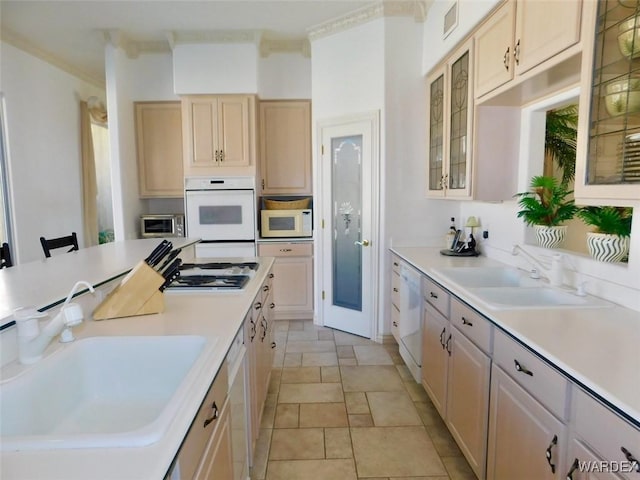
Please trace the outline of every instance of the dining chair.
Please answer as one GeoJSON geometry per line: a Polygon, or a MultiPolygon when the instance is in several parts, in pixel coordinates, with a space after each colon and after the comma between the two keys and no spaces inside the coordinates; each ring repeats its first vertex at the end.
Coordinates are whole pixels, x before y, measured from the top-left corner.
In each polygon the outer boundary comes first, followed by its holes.
{"type": "Polygon", "coordinates": [[[2,243],[0,250],[0,269],[9,267],[13,266],[13,264],[10,249],[8,243],[2,243]]]}
{"type": "Polygon", "coordinates": [[[72,234],[68,236],[61,237],[50,239],[45,239],[45,237],[40,237],[40,241],[46,258],[52,257],[51,256],[50,250],[70,246],[72,247],[67,252],[75,251],[79,250],[76,232],[72,232],[72,234]]]}

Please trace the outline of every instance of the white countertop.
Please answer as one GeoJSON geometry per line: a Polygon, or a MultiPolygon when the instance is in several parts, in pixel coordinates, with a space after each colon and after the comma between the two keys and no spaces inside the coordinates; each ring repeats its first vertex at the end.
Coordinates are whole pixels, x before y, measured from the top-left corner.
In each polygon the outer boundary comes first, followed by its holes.
{"type": "MultiPolygon", "coordinates": [[[[14,309],[25,306],[34,306],[40,310],[64,300],[75,283],[80,280],[84,280],[96,287],[127,272],[137,263],[145,258],[163,239],[156,239],[143,239],[109,243],[81,249],[77,251],[56,255],[41,260],[18,265],[8,268],[0,269],[0,326],[9,321],[14,309]]],[[[167,238],[177,248],[183,248],[199,241],[199,239],[177,237],[167,238]]]]}
{"type": "Polygon", "coordinates": [[[408,247],[395,247],[390,250],[447,289],[491,320],[496,325],[535,351],[571,378],[611,405],[640,427],[640,313],[614,304],[609,308],[556,308],[528,310],[495,310],[475,301],[464,289],[449,281],[436,270],[445,267],[500,266],[505,264],[483,257],[466,258],[441,256],[438,248],[408,247]]]}
{"type": "MultiPolygon", "coordinates": [[[[178,414],[172,421],[162,439],[149,446],[133,448],[66,449],[20,452],[2,452],[0,464],[0,478],[23,479],[46,479],[139,480],[163,479],[210,386],[223,362],[227,352],[273,263],[274,258],[260,257],[260,268],[242,292],[216,292],[204,294],[165,294],[165,312],[157,314],[100,321],[86,321],[73,329],[77,339],[96,336],[157,335],[200,335],[206,337],[207,343],[182,387],[190,393],[182,401],[178,414]]],[[[119,268],[126,270],[148,255],[150,243],[139,249],[137,244],[128,252],[120,251],[111,253],[119,259],[119,265],[110,264],[101,271],[106,278],[119,268]],[[131,262],[125,269],[126,259],[131,262]]],[[[88,267],[90,275],[80,275],[90,281],[100,283],[100,269],[88,267]]],[[[98,255],[96,262],[102,262],[106,255],[98,255]]],[[[74,281],[82,270],[75,270],[73,277],[74,281]]],[[[53,349],[64,348],[60,343],[53,349]]]]}

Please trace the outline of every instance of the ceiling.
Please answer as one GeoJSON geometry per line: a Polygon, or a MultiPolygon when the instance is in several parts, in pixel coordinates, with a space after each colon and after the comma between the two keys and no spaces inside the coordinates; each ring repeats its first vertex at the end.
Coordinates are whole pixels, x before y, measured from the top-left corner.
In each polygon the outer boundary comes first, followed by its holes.
{"type": "Polygon", "coordinates": [[[51,59],[86,78],[104,84],[104,60],[105,30],[117,30],[133,42],[152,43],[163,42],[168,47],[167,32],[178,32],[246,30],[260,31],[263,38],[284,39],[306,38],[308,29],[376,2],[369,0],[244,0],[149,0],[145,1],[125,0],[0,0],[0,29],[2,40],[26,50],[51,59]]]}

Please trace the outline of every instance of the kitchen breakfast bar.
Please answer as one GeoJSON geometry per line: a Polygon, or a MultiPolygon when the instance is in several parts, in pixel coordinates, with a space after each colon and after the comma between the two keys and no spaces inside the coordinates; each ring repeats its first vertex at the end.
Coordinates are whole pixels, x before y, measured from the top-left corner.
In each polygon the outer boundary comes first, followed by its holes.
{"type": "MultiPolygon", "coordinates": [[[[95,321],[91,319],[91,313],[104,294],[112,290],[126,273],[150,253],[160,239],[124,241],[93,247],[43,260],[0,270],[0,323],[5,326],[0,337],[0,345],[2,352],[1,388],[40,367],[52,357],[90,337],[139,337],[196,336],[204,339],[204,345],[172,399],[175,413],[163,428],[159,440],[136,447],[120,446],[81,448],[28,448],[18,451],[2,448],[0,466],[0,478],[15,479],[49,478],[80,479],[163,479],[169,470],[214,380],[223,366],[227,354],[247,315],[254,307],[254,299],[260,295],[272,267],[273,258],[260,257],[258,269],[242,291],[214,294],[193,293],[164,294],[164,311],[160,313],[95,321]],[[85,321],[72,329],[77,341],[63,344],[54,339],[45,351],[43,359],[33,365],[21,365],[17,359],[17,340],[16,327],[11,325],[13,309],[30,305],[42,310],[61,304],[75,283],[81,280],[86,281],[102,292],[95,295],[87,293],[76,300],[83,306],[85,321]]],[[[198,239],[171,239],[177,249],[182,247],[185,259],[189,259],[190,248],[198,239]]],[[[2,412],[3,421],[6,415],[20,415],[20,412],[2,412]]],[[[44,324],[50,319],[44,318],[40,324],[44,324]]]]}

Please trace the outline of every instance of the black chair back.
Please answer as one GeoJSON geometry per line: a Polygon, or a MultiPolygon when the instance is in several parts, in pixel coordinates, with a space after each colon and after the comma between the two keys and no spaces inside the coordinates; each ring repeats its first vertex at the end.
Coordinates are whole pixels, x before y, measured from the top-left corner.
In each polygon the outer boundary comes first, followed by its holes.
{"type": "Polygon", "coordinates": [[[67,252],[75,251],[79,250],[76,232],[72,232],[72,235],[56,238],[46,240],[44,237],[40,237],[40,241],[46,258],[52,257],[51,256],[50,250],[70,246],[72,247],[67,252]]]}
{"type": "Polygon", "coordinates": [[[2,243],[0,250],[0,268],[4,268],[13,266],[13,264],[9,245],[6,243],[2,243]]]}

